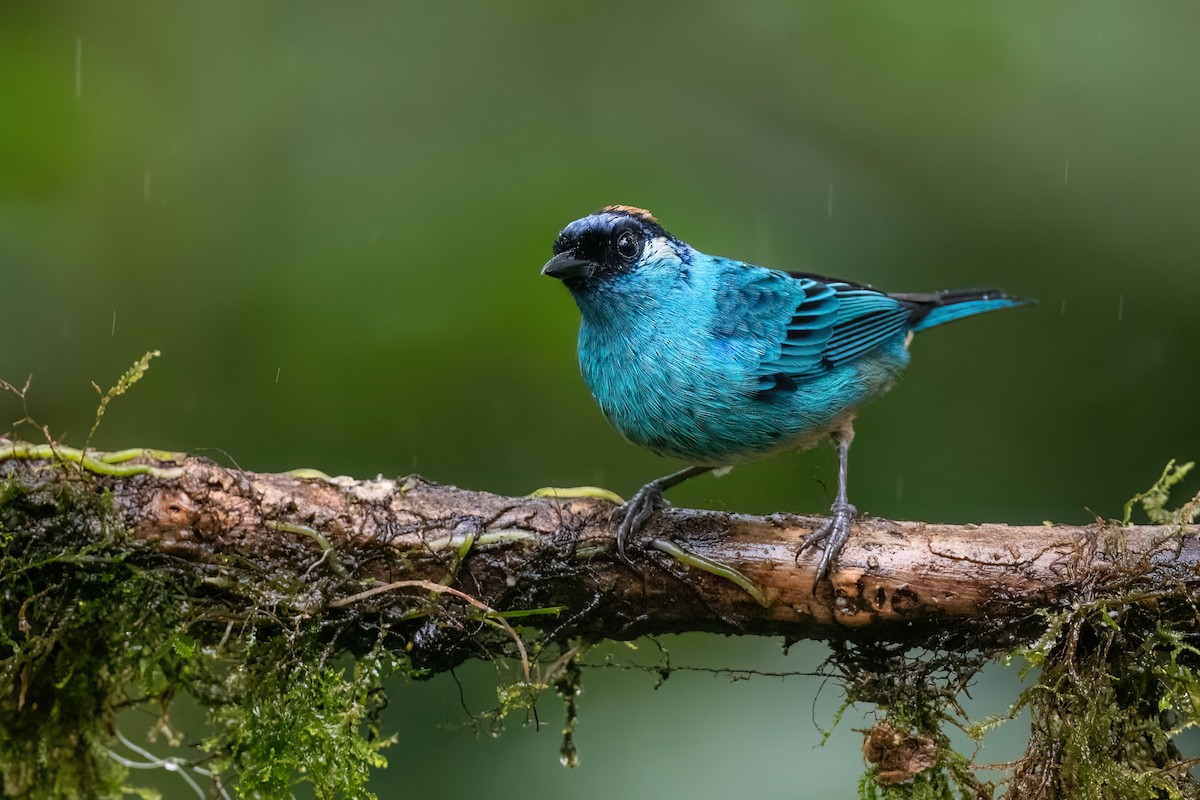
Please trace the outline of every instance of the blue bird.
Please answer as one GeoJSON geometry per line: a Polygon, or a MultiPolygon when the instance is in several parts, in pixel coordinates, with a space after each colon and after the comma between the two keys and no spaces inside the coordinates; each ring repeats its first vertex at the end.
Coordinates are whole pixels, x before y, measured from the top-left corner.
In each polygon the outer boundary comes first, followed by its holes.
{"type": "Polygon", "coordinates": [[[568,224],[561,232],[541,273],[563,281],[582,312],[577,353],[582,374],[606,419],[630,442],[695,465],[645,484],[626,504],[617,535],[617,551],[627,563],[626,544],[663,502],[662,491],[708,471],[788,451],[809,448],[830,436],[838,451],[838,487],[827,522],[804,538],[797,553],[824,542],[816,580],[824,579],[846,541],[857,509],[846,499],[847,467],[855,415],[866,401],[890,389],[909,360],[908,347],[914,333],[969,316],[1029,302],[995,290],[974,289],[915,294],[882,292],[863,284],[811,274],[769,269],[699,252],[666,231],[648,211],[618,204],[568,224]]]}

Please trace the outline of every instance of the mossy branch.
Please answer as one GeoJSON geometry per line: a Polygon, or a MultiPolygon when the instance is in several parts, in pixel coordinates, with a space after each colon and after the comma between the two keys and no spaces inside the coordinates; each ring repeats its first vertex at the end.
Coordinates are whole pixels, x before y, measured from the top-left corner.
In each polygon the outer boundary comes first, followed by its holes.
{"type": "MultiPolygon", "coordinates": [[[[368,704],[370,696],[330,680],[330,659],[346,650],[368,660],[373,681],[399,661],[425,675],[476,657],[513,657],[521,664],[521,680],[500,690],[501,713],[578,674],[576,659],[592,641],[688,631],[825,639],[838,645],[836,663],[850,698],[888,707],[889,717],[868,735],[874,767],[863,795],[891,797],[895,786],[925,786],[932,796],[948,796],[945,781],[985,794],[971,779],[968,760],[951,752],[939,727],[947,718],[946,692],[928,692],[928,674],[896,662],[913,645],[972,655],[958,662],[963,682],[986,659],[1038,640],[1044,669],[1059,665],[1052,702],[1041,694],[1038,708],[1060,710],[1082,691],[1078,668],[1052,658],[1064,637],[1074,642],[1071,660],[1094,651],[1080,628],[1140,617],[1135,610],[1154,606],[1154,631],[1138,641],[1159,640],[1163,683],[1154,708],[1183,709],[1194,678],[1200,563],[1200,529],[1181,516],[1159,525],[945,525],[866,518],[858,522],[830,580],[815,585],[813,558],[796,559],[797,545],[821,518],[785,515],[759,517],[671,508],[653,517],[632,567],[615,556],[613,501],[592,491],[573,496],[504,497],[430,483],[416,476],[362,481],[305,470],[269,475],[230,469],[200,457],[144,449],[104,453],[0,440],[0,535],[6,618],[0,632],[0,664],[17,670],[13,689],[0,695],[0,722],[15,726],[38,688],[29,642],[53,649],[62,612],[53,599],[87,584],[127,593],[147,579],[168,587],[141,621],[164,614],[156,666],[164,675],[181,670],[194,685],[150,680],[143,692],[207,691],[229,696],[214,719],[228,728],[209,744],[218,764],[254,774],[254,741],[232,710],[262,686],[202,676],[234,648],[255,664],[270,642],[271,676],[286,668],[307,678],[280,690],[274,698],[323,692],[327,703],[368,704]]],[[[1153,753],[1169,753],[1169,734],[1200,715],[1194,710],[1175,719],[1153,753]]],[[[379,764],[378,742],[338,763],[379,764]]],[[[32,777],[9,772],[5,786],[28,789],[32,777]]],[[[331,771],[329,787],[360,778],[331,771]]],[[[0,741],[0,764],[17,758],[0,741]]],[[[279,775],[262,773],[264,793],[279,775]]]]}
{"type": "MultiPolygon", "coordinates": [[[[25,493],[71,491],[105,499],[114,523],[125,533],[131,553],[169,556],[174,569],[191,568],[216,584],[233,583],[250,573],[285,577],[318,590],[303,594],[307,614],[342,608],[337,601],[380,584],[422,579],[460,587],[496,610],[559,607],[568,622],[556,634],[626,639],[646,634],[697,631],[828,639],[843,638],[916,643],[951,632],[969,634],[975,643],[1010,640],[1014,631],[1036,625],[1039,613],[1071,603],[1082,586],[1180,585],[1200,589],[1200,539],[1197,527],[1179,524],[1132,526],[1100,522],[1082,526],[947,525],[863,518],[829,580],[814,587],[812,558],[796,559],[797,544],[821,518],[789,515],[762,517],[670,508],[652,518],[634,567],[615,558],[613,502],[593,497],[504,497],[431,483],[416,476],[357,480],[310,471],[268,474],[229,469],[202,457],[147,449],[109,453],[0,441],[0,479],[25,493]]],[[[394,593],[372,597],[373,612],[387,616],[391,600],[406,608],[411,602],[394,593]]],[[[444,669],[466,656],[415,652],[417,659],[444,669]]]]}

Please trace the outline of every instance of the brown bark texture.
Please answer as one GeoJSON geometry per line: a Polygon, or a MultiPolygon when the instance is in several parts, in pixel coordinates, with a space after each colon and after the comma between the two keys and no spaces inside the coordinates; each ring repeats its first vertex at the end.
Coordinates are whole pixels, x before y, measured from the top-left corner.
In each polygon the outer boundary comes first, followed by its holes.
{"type": "MultiPolygon", "coordinates": [[[[559,640],[569,637],[628,639],[642,635],[692,631],[920,644],[961,639],[976,647],[1010,647],[1023,630],[1035,630],[1037,610],[1067,606],[1085,593],[1182,583],[1190,595],[1200,586],[1200,527],[1089,525],[953,525],[862,518],[828,579],[814,584],[816,551],[797,554],[798,543],[822,518],[779,514],[765,517],[672,508],[656,513],[631,547],[632,565],[615,556],[616,507],[606,499],[505,497],[436,484],[415,476],[366,480],[329,477],[311,470],[265,474],[232,469],[192,455],[155,453],[120,459],[99,470],[59,457],[42,457],[9,444],[9,457],[0,457],[0,479],[45,502],[44,513],[53,513],[53,496],[64,488],[101,497],[134,556],[151,567],[191,572],[217,588],[243,581],[277,582],[298,589],[290,601],[310,616],[364,614],[408,641],[414,660],[422,657],[419,622],[404,616],[415,595],[429,597],[428,584],[448,587],[438,602],[455,603],[467,596],[491,611],[557,608],[557,614],[521,619],[559,640]]],[[[432,669],[451,667],[471,652],[429,651],[432,669]]]]}

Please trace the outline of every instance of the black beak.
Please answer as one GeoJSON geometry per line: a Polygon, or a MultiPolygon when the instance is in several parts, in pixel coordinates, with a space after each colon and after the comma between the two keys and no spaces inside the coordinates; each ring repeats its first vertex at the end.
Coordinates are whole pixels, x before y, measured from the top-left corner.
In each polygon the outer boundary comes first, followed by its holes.
{"type": "Polygon", "coordinates": [[[571,250],[556,255],[542,267],[541,274],[562,280],[584,276],[589,273],[594,266],[592,261],[577,258],[571,250]]]}

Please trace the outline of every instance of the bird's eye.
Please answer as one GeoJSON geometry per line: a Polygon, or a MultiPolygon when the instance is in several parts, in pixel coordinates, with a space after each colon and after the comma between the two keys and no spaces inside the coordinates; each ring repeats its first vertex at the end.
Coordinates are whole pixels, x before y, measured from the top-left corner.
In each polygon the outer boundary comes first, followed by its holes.
{"type": "Polygon", "coordinates": [[[632,231],[624,231],[619,236],[617,240],[616,247],[618,253],[624,260],[631,261],[636,258],[640,249],[638,238],[632,231]]]}

